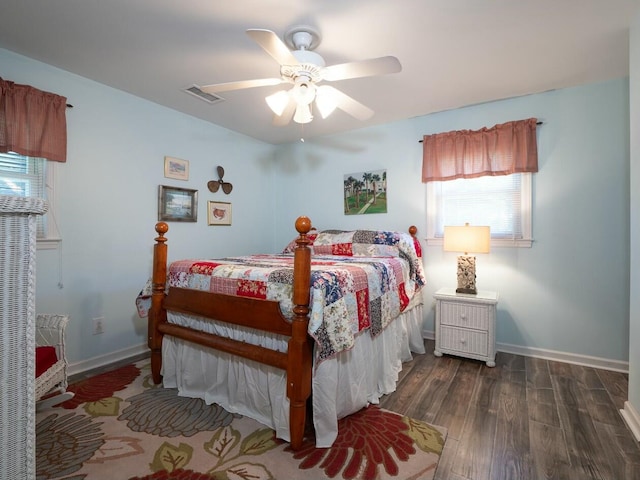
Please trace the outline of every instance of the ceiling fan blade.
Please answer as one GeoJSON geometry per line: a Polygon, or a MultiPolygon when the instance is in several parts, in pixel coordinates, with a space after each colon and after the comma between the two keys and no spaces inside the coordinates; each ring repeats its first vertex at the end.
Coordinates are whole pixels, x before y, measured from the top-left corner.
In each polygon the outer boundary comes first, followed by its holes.
{"type": "Polygon", "coordinates": [[[266,78],[264,79],[260,79],[240,81],[230,82],[210,85],[199,87],[203,92],[210,93],[217,93],[227,91],[237,90],[258,87],[280,85],[278,84],[284,83],[284,80],[275,78],[266,78]]]}
{"type": "Polygon", "coordinates": [[[273,116],[273,125],[278,126],[284,126],[289,124],[295,112],[296,108],[296,102],[290,94],[289,100],[282,114],[273,116]]]}
{"type": "Polygon", "coordinates": [[[402,70],[402,66],[397,58],[392,56],[385,56],[371,59],[334,65],[324,68],[323,73],[323,78],[329,81],[333,81],[356,78],[394,73],[398,73],[402,70]]]}
{"type": "Polygon", "coordinates": [[[273,31],[262,29],[250,29],[245,32],[281,65],[296,65],[299,63],[286,45],[273,31]]]}
{"type": "Polygon", "coordinates": [[[323,88],[325,91],[329,92],[336,102],[338,108],[344,111],[355,118],[362,121],[369,119],[374,115],[374,111],[334,87],[324,85],[323,88]]]}

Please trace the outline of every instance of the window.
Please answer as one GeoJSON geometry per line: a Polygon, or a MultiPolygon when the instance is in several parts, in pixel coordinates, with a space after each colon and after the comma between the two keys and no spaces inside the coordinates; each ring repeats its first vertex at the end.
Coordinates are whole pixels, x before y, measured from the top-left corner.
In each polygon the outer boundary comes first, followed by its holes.
{"type": "Polygon", "coordinates": [[[42,158],[29,157],[9,152],[11,153],[0,153],[0,195],[26,196],[44,198],[48,203],[48,210],[46,214],[37,217],[37,232],[38,248],[55,248],[59,238],[55,221],[53,188],[54,184],[54,162],[48,162],[42,158]]]}
{"type": "Polygon", "coordinates": [[[532,182],[531,173],[521,173],[512,175],[486,176],[469,179],[460,179],[427,183],[427,245],[442,245],[444,225],[463,225],[467,222],[472,225],[489,225],[491,229],[492,246],[507,246],[530,247],[532,239],[531,231],[531,216],[532,182]]]}

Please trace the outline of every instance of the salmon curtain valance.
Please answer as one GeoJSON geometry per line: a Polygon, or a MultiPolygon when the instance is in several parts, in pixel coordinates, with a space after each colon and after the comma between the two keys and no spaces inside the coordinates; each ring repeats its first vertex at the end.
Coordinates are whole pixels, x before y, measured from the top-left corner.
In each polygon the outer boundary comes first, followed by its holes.
{"type": "Polygon", "coordinates": [[[59,162],[65,162],[67,150],[66,98],[52,93],[42,91],[27,85],[20,85],[0,78],[0,152],[6,153],[11,151],[25,156],[40,157],[59,162]]]}
{"type": "Polygon", "coordinates": [[[449,180],[460,178],[472,178],[489,175],[493,176],[527,172],[538,172],[536,132],[536,117],[524,120],[509,122],[474,131],[466,130],[427,135],[423,139],[423,155],[422,182],[449,180]]]}

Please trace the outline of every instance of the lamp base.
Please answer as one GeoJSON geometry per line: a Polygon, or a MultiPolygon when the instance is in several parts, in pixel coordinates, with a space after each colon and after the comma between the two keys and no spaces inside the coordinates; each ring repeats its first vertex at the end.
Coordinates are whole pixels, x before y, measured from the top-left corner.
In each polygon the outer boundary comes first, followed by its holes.
{"type": "Polygon", "coordinates": [[[471,294],[475,295],[477,294],[477,290],[476,289],[462,288],[457,288],[455,293],[471,294]]]}
{"type": "Polygon", "coordinates": [[[455,293],[477,294],[476,283],[475,262],[476,258],[472,256],[461,255],[457,257],[458,261],[457,270],[457,279],[458,285],[455,293]]]}

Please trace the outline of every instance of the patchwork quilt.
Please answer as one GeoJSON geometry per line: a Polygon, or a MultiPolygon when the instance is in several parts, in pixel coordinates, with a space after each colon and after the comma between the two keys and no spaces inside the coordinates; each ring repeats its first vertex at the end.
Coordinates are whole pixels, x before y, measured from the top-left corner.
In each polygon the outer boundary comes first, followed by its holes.
{"type": "MultiPolygon", "coordinates": [[[[407,308],[410,301],[425,283],[419,245],[410,235],[400,232],[368,231],[359,230],[350,232],[336,231],[319,232],[313,239],[313,253],[311,265],[310,312],[309,334],[315,339],[317,360],[322,361],[352,347],[358,334],[367,330],[374,337],[407,308]]],[[[169,286],[188,288],[227,294],[278,301],[285,317],[292,318],[293,251],[290,244],[282,254],[234,257],[211,260],[182,260],[171,263],[168,274],[169,286]]]]}

